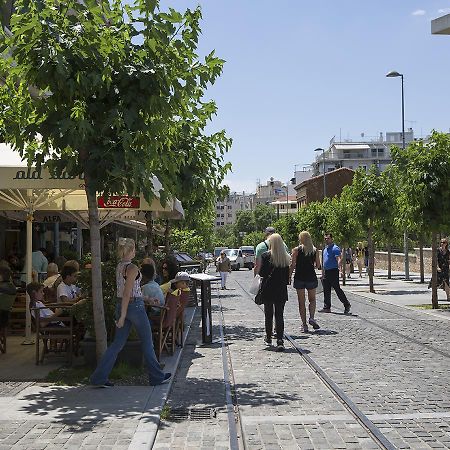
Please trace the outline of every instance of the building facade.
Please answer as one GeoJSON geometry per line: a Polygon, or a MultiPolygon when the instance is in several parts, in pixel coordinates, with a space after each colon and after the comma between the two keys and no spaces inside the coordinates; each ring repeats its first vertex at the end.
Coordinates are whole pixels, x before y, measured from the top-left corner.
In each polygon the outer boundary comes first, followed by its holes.
{"type": "MultiPolygon", "coordinates": [[[[295,187],[296,193],[297,208],[300,208],[312,202],[324,200],[324,175],[322,174],[306,180],[295,187]]],[[[337,195],[340,195],[345,185],[351,185],[355,171],[348,168],[342,167],[325,174],[326,192],[326,197],[332,198],[337,195]]]]}
{"type": "MultiPolygon", "coordinates": [[[[383,171],[392,160],[390,151],[392,146],[402,147],[402,132],[386,132],[385,137],[381,132],[378,139],[357,141],[346,140],[342,142],[331,142],[329,148],[322,153],[318,154],[313,164],[313,173],[316,176],[325,172],[327,173],[343,167],[353,170],[355,170],[361,167],[367,171],[372,165],[376,165],[380,171],[383,171]]],[[[411,127],[405,133],[405,143],[406,145],[414,140],[414,133],[411,127]]]]}
{"type": "Polygon", "coordinates": [[[244,210],[248,210],[252,209],[253,195],[255,194],[247,194],[244,192],[239,193],[235,192],[231,192],[224,200],[218,200],[216,203],[216,210],[215,227],[218,228],[226,225],[230,225],[234,224],[236,217],[238,211],[244,210]]]}

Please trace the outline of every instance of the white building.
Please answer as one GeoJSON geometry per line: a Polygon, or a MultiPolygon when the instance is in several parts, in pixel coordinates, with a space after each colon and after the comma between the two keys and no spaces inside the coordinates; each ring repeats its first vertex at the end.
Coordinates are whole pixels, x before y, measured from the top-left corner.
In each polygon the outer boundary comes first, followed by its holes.
{"type": "Polygon", "coordinates": [[[251,210],[252,208],[253,194],[247,194],[244,192],[241,193],[233,192],[228,195],[223,201],[219,200],[216,203],[216,211],[215,226],[216,228],[221,227],[226,225],[230,225],[234,224],[236,217],[238,211],[245,210],[251,210]]]}
{"type": "MultiPolygon", "coordinates": [[[[378,139],[354,141],[348,140],[340,142],[331,142],[329,148],[317,155],[315,161],[312,165],[314,169],[314,175],[318,175],[327,172],[344,167],[355,170],[361,167],[367,171],[372,165],[376,165],[382,172],[391,161],[391,154],[390,150],[393,145],[400,147],[402,146],[402,132],[386,132],[385,138],[381,132],[378,139]]],[[[411,127],[405,133],[405,143],[406,145],[414,140],[414,133],[411,127]]]]}
{"type": "Polygon", "coordinates": [[[431,25],[431,33],[433,34],[450,35],[450,14],[448,14],[441,17],[432,20],[431,25]]]}

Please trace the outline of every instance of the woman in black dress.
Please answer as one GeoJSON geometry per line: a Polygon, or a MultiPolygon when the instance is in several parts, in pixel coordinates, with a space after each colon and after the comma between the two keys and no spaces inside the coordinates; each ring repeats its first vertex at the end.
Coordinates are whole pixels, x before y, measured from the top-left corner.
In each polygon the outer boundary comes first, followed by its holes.
{"type": "Polygon", "coordinates": [[[269,246],[269,251],[262,254],[261,261],[261,267],[259,273],[262,278],[261,295],[264,305],[266,335],[265,342],[271,346],[272,342],[273,316],[275,311],[275,318],[277,345],[277,351],[284,351],[283,334],[284,336],[284,320],[283,316],[285,303],[288,299],[287,286],[289,283],[289,275],[290,255],[286,252],[286,247],[280,235],[275,233],[268,238],[269,246]]]}
{"type": "Polygon", "coordinates": [[[318,253],[313,245],[310,233],[306,231],[302,231],[299,235],[299,239],[300,245],[292,250],[292,260],[290,270],[290,279],[295,267],[294,283],[292,284],[297,291],[300,317],[302,322],[302,332],[308,333],[308,324],[306,320],[306,300],[305,289],[308,293],[309,309],[309,324],[316,330],[321,328],[315,319],[316,303],[316,290],[318,282],[315,270],[321,267],[318,253]]]}

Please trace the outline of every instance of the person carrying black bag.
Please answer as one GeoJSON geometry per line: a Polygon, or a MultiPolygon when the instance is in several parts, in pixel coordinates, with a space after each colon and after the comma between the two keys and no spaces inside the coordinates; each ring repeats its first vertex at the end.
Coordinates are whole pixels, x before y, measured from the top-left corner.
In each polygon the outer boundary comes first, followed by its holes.
{"type": "Polygon", "coordinates": [[[268,238],[269,250],[261,255],[261,265],[259,273],[262,278],[260,293],[264,307],[266,336],[264,340],[267,345],[272,346],[273,315],[275,310],[275,318],[277,345],[277,351],[284,351],[284,344],[283,340],[284,332],[284,307],[288,297],[287,287],[289,283],[289,274],[290,256],[286,251],[285,245],[280,235],[275,233],[268,238]]]}

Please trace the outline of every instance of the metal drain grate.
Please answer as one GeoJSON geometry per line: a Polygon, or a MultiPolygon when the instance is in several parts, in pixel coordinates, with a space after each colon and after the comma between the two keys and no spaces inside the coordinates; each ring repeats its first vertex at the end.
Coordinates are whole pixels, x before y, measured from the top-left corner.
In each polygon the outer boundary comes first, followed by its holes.
{"type": "Polygon", "coordinates": [[[169,416],[166,420],[177,422],[189,420],[196,421],[206,420],[210,420],[216,418],[217,412],[215,408],[171,408],[170,411],[169,416]]]}

